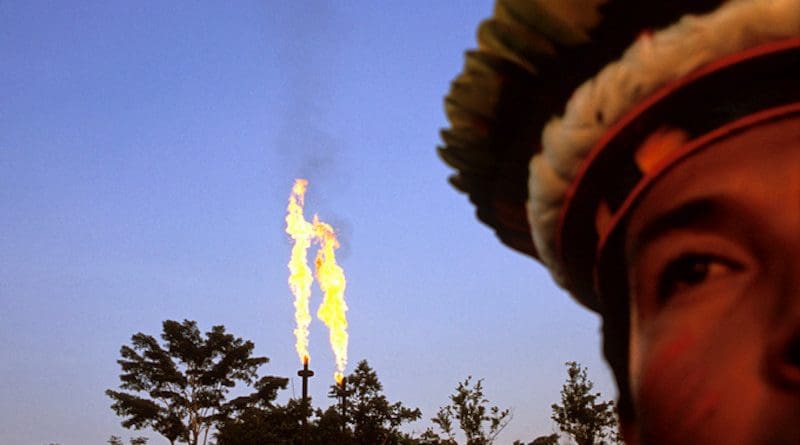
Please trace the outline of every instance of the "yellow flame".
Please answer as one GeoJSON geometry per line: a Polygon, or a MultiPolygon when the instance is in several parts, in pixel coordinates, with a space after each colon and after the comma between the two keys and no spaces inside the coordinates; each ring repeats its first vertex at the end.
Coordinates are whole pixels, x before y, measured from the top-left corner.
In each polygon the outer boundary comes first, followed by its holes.
{"type": "Polygon", "coordinates": [[[288,264],[290,275],[288,280],[291,291],[295,298],[294,302],[296,326],[294,332],[296,339],[296,349],[302,364],[308,363],[309,357],[308,346],[309,326],[312,321],[309,308],[309,301],[313,279],[312,271],[307,263],[307,251],[311,244],[314,234],[314,228],[303,216],[304,197],[307,186],[307,180],[297,179],[294,184],[289,200],[286,219],[286,232],[290,235],[294,242],[291,253],[291,258],[288,264]]]}
{"type": "Polygon", "coordinates": [[[337,370],[333,377],[340,383],[347,363],[347,353],[348,339],[346,314],[347,308],[344,298],[344,293],[346,286],[344,271],[336,262],[335,251],[340,246],[332,226],[320,221],[316,215],[313,221],[313,228],[316,239],[321,245],[315,260],[317,280],[324,295],[323,302],[316,315],[329,329],[329,338],[335,357],[337,370]]]}

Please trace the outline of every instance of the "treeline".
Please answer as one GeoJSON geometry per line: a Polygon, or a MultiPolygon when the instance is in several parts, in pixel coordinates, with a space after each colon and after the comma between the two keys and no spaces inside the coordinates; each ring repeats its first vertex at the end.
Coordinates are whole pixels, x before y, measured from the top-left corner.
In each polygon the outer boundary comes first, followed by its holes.
{"type": "MultiPolygon", "coordinates": [[[[358,363],[354,371],[346,377],[346,386],[331,385],[328,396],[338,401],[324,410],[303,404],[302,399],[291,399],[284,404],[275,403],[279,392],[287,388],[288,378],[274,376],[259,376],[258,369],[268,362],[268,357],[253,357],[254,344],[226,332],[224,326],[215,326],[203,335],[194,321],[165,320],[159,340],[143,333],[133,334],[130,345],[122,345],[118,362],[122,370],[119,390],[110,389],[105,392],[113,400],[111,407],[122,419],[122,427],[133,429],[149,428],[165,437],[171,444],[184,443],[191,445],[302,445],[458,445],[457,437],[462,437],[465,445],[491,445],[512,419],[511,410],[491,406],[483,391],[483,381],[468,377],[457,385],[447,404],[441,407],[432,419],[433,426],[418,436],[401,431],[401,425],[421,419],[421,410],[387,400],[377,374],[364,359],[358,363]],[[231,398],[228,393],[238,384],[251,389],[249,394],[231,398]]],[[[529,442],[515,440],[514,445],[553,445],[567,440],[582,445],[619,443],[613,402],[602,400],[587,377],[586,369],[570,361],[560,403],[552,405],[552,418],[562,433],[538,437],[529,442]]],[[[132,445],[144,444],[148,439],[138,436],[129,440],[132,445]]],[[[122,445],[122,439],[113,435],[107,443],[122,445]]]]}

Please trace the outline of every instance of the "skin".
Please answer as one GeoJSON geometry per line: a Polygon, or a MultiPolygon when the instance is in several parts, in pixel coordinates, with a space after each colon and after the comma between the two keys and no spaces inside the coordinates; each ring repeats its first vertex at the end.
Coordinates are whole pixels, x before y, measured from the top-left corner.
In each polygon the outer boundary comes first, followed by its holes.
{"type": "Polygon", "coordinates": [[[800,444],[800,117],[794,116],[758,126],[716,142],[672,168],[657,181],[632,212],[626,234],[625,251],[631,303],[630,372],[635,418],[623,425],[629,444],[800,444]]]}

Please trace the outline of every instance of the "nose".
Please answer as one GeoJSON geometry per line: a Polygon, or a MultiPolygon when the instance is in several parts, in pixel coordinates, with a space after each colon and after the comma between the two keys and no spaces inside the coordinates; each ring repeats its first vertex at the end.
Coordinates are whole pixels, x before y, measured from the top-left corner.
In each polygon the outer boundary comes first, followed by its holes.
{"type": "Polygon", "coordinates": [[[787,350],[787,363],[791,366],[796,368],[800,368],[800,336],[795,336],[791,341],[787,350]]]}
{"type": "MultiPolygon", "coordinates": [[[[774,326],[773,341],[769,353],[768,364],[771,380],[779,386],[787,390],[800,391],[800,315],[784,317],[783,326],[774,326]]],[[[799,300],[794,302],[794,306],[800,306],[800,292],[794,295],[799,300]]]]}
{"type": "Polygon", "coordinates": [[[794,169],[792,179],[788,181],[789,198],[795,200],[795,205],[789,207],[781,226],[781,249],[776,248],[780,253],[765,270],[765,274],[769,275],[774,292],[776,305],[772,308],[774,316],[768,328],[768,365],[770,374],[776,384],[794,392],[800,394],[800,198],[800,170],[794,169]]]}

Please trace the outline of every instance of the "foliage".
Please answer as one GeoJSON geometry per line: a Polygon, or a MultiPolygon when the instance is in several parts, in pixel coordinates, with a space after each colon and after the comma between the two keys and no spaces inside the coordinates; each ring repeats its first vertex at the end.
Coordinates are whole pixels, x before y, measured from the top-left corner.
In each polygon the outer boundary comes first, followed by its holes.
{"type": "MultiPolygon", "coordinates": [[[[345,425],[345,430],[350,432],[352,443],[365,445],[380,444],[399,444],[408,438],[398,431],[398,427],[404,423],[416,420],[421,417],[420,409],[404,407],[401,402],[390,403],[383,393],[383,386],[379,380],[376,372],[371,368],[366,360],[362,360],[357,365],[353,373],[347,376],[344,394],[346,401],[346,410],[343,419],[342,414],[333,409],[323,413],[318,412],[319,421],[317,421],[318,435],[324,437],[323,430],[328,431],[331,422],[338,421],[338,425],[345,425]]],[[[335,398],[340,397],[341,388],[336,385],[332,385],[328,397],[335,398]]]]}
{"type": "Polygon", "coordinates": [[[426,431],[424,436],[433,443],[450,444],[455,444],[454,420],[458,422],[459,427],[466,437],[466,445],[490,445],[511,420],[511,414],[509,409],[501,410],[496,406],[488,407],[489,400],[484,397],[482,383],[484,379],[479,379],[474,385],[470,384],[473,378],[469,375],[465,381],[459,383],[454,394],[450,396],[450,404],[440,408],[435,417],[431,419],[446,437],[441,438],[431,430],[426,431]]]}
{"type": "Polygon", "coordinates": [[[558,445],[559,435],[557,434],[550,434],[552,435],[538,437],[527,445],[558,445]]]}
{"type": "Polygon", "coordinates": [[[593,383],[588,380],[586,369],[581,367],[577,362],[566,362],[568,378],[561,390],[561,404],[552,404],[553,413],[552,418],[558,425],[561,431],[567,434],[579,445],[587,445],[604,444],[607,438],[612,444],[619,440],[616,430],[617,422],[613,401],[602,401],[600,392],[592,393],[593,383]]]}
{"type": "Polygon", "coordinates": [[[457,442],[451,437],[443,438],[429,428],[418,438],[417,443],[419,445],[457,445],[457,442]]]}
{"type": "Polygon", "coordinates": [[[318,409],[314,412],[316,417],[310,425],[309,442],[310,445],[316,445],[339,444],[344,445],[357,443],[352,431],[346,427],[345,418],[337,405],[333,405],[324,410],[318,409]]]}
{"type": "Polygon", "coordinates": [[[149,427],[161,434],[173,444],[180,442],[199,445],[201,434],[205,445],[210,427],[221,422],[233,413],[241,411],[251,404],[268,402],[275,398],[278,389],[286,387],[287,380],[269,376],[258,381],[257,369],[269,360],[265,357],[252,357],[253,343],[226,333],[224,326],[215,326],[203,337],[195,322],[186,320],[182,323],[166,319],[163,323],[162,345],[152,336],[140,333],[131,336],[131,346],[123,345],[120,350],[122,358],[118,362],[122,369],[120,388],[129,392],[107,390],[106,394],[113,400],[112,409],[123,418],[123,427],[138,429],[149,427]],[[226,396],[240,381],[248,386],[256,382],[256,392],[227,402],[226,396]]]}
{"type": "MultiPolygon", "coordinates": [[[[146,445],[149,439],[143,436],[137,437],[132,437],[128,440],[130,445],[146,445]]],[[[113,435],[106,441],[110,445],[123,445],[123,441],[121,437],[113,435]]]]}
{"type": "Polygon", "coordinates": [[[300,443],[300,427],[303,416],[303,406],[300,400],[292,399],[285,405],[262,404],[255,406],[251,406],[239,411],[229,418],[220,423],[216,437],[218,445],[254,445],[263,444],[286,445],[300,443]]]}
{"type": "MultiPolygon", "coordinates": [[[[338,402],[324,410],[316,408],[313,419],[308,420],[308,445],[354,445],[368,444],[403,445],[411,442],[409,437],[398,431],[398,427],[404,423],[418,419],[421,415],[419,410],[405,407],[400,402],[390,403],[382,392],[383,387],[376,373],[365,360],[357,365],[353,373],[347,376],[344,394],[347,408],[344,415],[338,402]]],[[[244,409],[234,412],[230,418],[221,423],[217,437],[217,445],[295,444],[300,442],[302,432],[301,428],[304,412],[302,401],[294,399],[283,406],[262,403],[250,405],[244,409]]],[[[331,385],[329,397],[338,399],[342,395],[339,385],[331,385]]]]}

